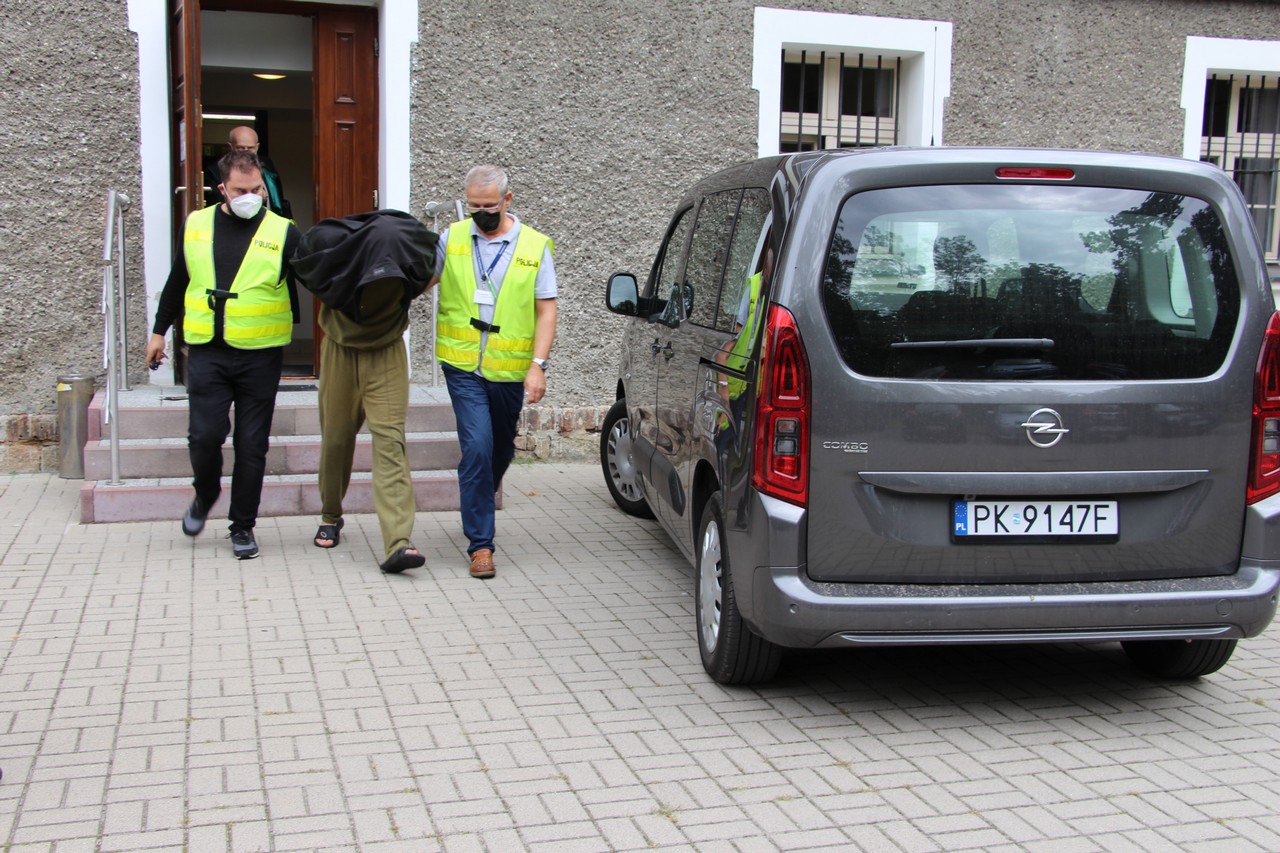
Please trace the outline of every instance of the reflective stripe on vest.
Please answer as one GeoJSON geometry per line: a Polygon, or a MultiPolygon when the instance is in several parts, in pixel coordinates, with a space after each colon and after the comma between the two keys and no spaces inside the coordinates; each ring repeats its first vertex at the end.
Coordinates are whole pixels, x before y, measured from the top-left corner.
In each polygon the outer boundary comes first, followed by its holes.
{"type": "Polygon", "coordinates": [[[535,329],[535,284],[544,250],[552,249],[552,242],[544,235],[525,225],[521,225],[510,264],[505,273],[497,298],[492,323],[500,331],[489,332],[482,359],[480,354],[481,332],[469,324],[480,316],[474,298],[477,285],[470,218],[451,225],[448,231],[445,262],[441,276],[435,352],[438,359],[466,372],[473,372],[479,365],[482,376],[492,381],[523,381],[532,361],[535,329]]]}
{"type": "MultiPolygon", "coordinates": [[[[267,210],[257,228],[230,288],[237,297],[224,300],[223,338],[228,345],[242,349],[258,349],[287,345],[291,339],[293,320],[292,309],[282,274],[284,245],[290,222],[267,210]]],[[[207,343],[213,339],[214,315],[210,290],[217,288],[213,252],[213,229],[217,206],[196,210],[188,216],[184,230],[184,253],[189,279],[184,301],[184,340],[193,344],[207,343]]]]}

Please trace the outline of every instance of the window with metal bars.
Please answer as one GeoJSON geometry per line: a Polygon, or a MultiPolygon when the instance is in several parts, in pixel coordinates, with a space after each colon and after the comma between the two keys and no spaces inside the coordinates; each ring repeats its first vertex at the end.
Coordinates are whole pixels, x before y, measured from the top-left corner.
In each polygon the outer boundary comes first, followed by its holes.
{"type": "Polygon", "coordinates": [[[1269,259],[1280,257],[1280,99],[1280,77],[1249,74],[1215,74],[1211,75],[1206,85],[1202,125],[1200,159],[1217,164],[1231,175],[1243,192],[1269,259]]]}
{"type": "Polygon", "coordinates": [[[899,85],[902,59],[835,50],[783,49],[782,54],[782,77],[779,137],[781,152],[895,145],[898,141],[899,85]]]}

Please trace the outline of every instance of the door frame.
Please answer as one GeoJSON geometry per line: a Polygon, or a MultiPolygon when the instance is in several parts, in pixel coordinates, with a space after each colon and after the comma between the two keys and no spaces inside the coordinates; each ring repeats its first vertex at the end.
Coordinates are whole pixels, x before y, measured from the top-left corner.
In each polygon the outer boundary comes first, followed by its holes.
{"type": "MultiPolygon", "coordinates": [[[[141,181],[141,199],[131,209],[141,216],[143,264],[146,294],[145,325],[148,331],[173,260],[172,235],[173,226],[169,89],[168,14],[170,0],[128,0],[128,29],[137,36],[141,181]]],[[[419,0],[370,0],[356,4],[379,9],[378,96],[379,100],[378,183],[380,206],[409,211],[411,194],[410,151],[411,52],[418,39],[419,0]]],[[[149,374],[150,384],[171,385],[175,382],[170,359],[149,374]]],[[[299,3],[283,0],[281,5],[297,9],[304,5],[353,5],[349,3],[299,3]]]]}

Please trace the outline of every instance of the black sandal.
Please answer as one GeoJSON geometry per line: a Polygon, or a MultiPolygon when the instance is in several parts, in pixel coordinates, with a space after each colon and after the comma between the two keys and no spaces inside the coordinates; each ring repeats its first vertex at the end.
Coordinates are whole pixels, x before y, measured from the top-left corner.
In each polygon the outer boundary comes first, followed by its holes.
{"type": "Polygon", "coordinates": [[[407,569],[422,567],[426,562],[425,557],[414,546],[410,545],[398,549],[380,565],[381,570],[388,574],[397,574],[407,569]]]}
{"type": "Polygon", "coordinates": [[[313,538],[313,543],[317,547],[327,549],[335,547],[340,543],[340,532],[344,525],[344,520],[340,518],[335,524],[321,524],[318,528],[317,532],[313,538]],[[321,539],[331,540],[331,544],[327,545],[323,545],[316,541],[321,539]]]}

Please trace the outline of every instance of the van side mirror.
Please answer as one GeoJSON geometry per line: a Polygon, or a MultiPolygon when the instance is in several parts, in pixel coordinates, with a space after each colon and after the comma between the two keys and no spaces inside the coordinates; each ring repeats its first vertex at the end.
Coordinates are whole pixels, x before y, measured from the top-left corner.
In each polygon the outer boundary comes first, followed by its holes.
{"type": "Polygon", "coordinates": [[[639,305],[638,283],[634,275],[626,272],[620,272],[612,275],[608,281],[606,293],[606,305],[611,312],[632,317],[640,316],[639,305]]]}

